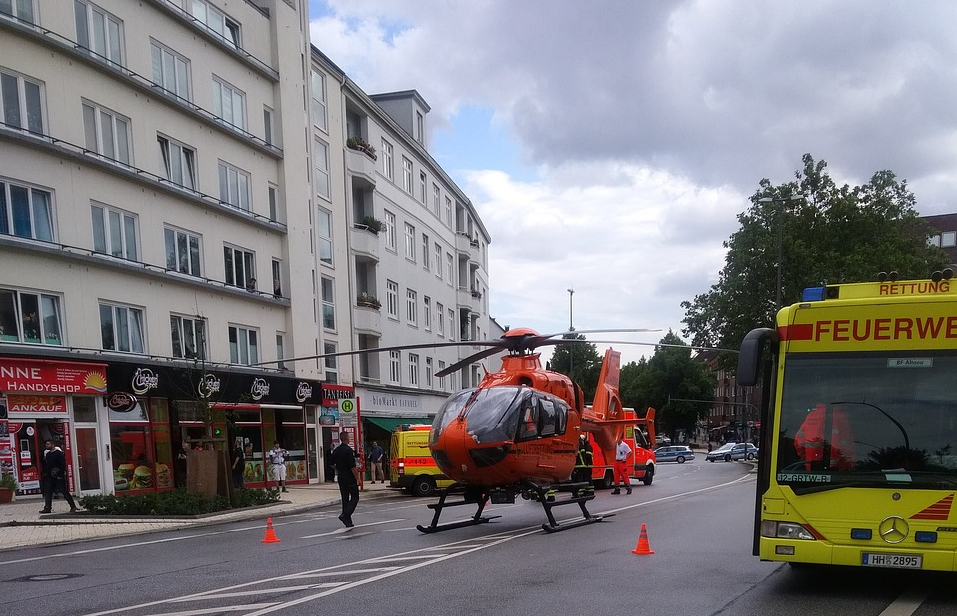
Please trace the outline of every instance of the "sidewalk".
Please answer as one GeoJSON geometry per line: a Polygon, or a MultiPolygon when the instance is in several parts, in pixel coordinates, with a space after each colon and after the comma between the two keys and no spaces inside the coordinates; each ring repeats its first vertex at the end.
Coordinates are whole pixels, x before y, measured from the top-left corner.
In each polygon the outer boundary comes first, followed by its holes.
{"type": "MultiPolygon", "coordinates": [[[[0,506],[0,551],[31,546],[90,540],[102,538],[144,534],[176,529],[205,526],[222,523],[284,516],[341,502],[337,483],[289,486],[288,492],[281,494],[282,499],[274,505],[230,511],[191,518],[141,518],[93,517],[81,513],[70,515],[67,504],[61,499],[53,501],[53,514],[39,514],[44,504],[41,496],[17,497],[14,502],[0,506]]],[[[387,484],[366,482],[361,493],[362,497],[375,496],[390,492],[387,484]]]]}

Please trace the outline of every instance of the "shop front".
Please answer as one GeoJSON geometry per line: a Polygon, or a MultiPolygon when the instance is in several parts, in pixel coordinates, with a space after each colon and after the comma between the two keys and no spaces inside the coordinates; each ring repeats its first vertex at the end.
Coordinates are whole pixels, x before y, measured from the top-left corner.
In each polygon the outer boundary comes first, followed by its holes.
{"type": "Polygon", "coordinates": [[[88,433],[84,431],[90,410],[95,408],[107,389],[106,364],[2,356],[0,360],[0,472],[13,474],[18,483],[18,495],[40,494],[40,458],[43,454],[45,441],[50,440],[63,451],[69,461],[67,479],[70,491],[86,493],[93,489],[86,478],[97,473],[100,450],[95,446],[90,456],[86,451],[88,433]],[[73,437],[83,437],[81,442],[73,437]]]}
{"type": "Polygon", "coordinates": [[[331,463],[331,452],[339,443],[339,434],[342,429],[349,429],[353,439],[353,447],[359,451],[360,439],[356,438],[359,434],[359,407],[355,388],[351,386],[323,383],[321,387],[321,404],[309,418],[307,425],[310,469],[314,469],[310,476],[317,482],[335,482],[335,470],[331,463]]]}

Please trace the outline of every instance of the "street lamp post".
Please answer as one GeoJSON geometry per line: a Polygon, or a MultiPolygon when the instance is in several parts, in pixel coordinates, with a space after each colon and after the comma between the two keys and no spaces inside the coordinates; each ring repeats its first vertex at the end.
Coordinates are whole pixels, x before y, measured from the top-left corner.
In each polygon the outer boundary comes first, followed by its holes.
{"type": "Polygon", "coordinates": [[[775,306],[778,311],[782,306],[782,274],[783,244],[784,204],[791,201],[803,200],[803,196],[799,195],[791,195],[793,196],[777,198],[765,197],[758,199],[758,202],[765,203],[780,203],[777,213],[777,252],[776,275],[776,283],[775,306]]]}
{"type": "Polygon", "coordinates": [[[569,294],[569,331],[574,331],[573,322],[573,298],[574,292],[573,288],[568,288],[567,290],[569,294]]]}

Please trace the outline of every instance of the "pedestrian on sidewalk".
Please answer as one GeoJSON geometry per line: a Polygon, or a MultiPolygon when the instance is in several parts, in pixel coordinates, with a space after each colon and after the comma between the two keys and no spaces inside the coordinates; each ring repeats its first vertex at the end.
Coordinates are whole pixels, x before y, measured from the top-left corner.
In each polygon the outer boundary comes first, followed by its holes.
{"type": "Polygon", "coordinates": [[[383,470],[383,460],[384,452],[381,446],[375,441],[373,441],[369,456],[369,461],[371,465],[371,475],[372,479],[371,483],[376,483],[377,480],[381,480],[385,484],[385,478],[383,470]]]}
{"type": "Polygon", "coordinates": [[[43,514],[52,513],[52,500],[54,492],[62,494],[70,507],[70,513],[75,513],[77,509],[74,500],[67,487],[66,478],[66,465],[65,456],[62,450],[54,445],[53,441],[48,439],[44,444],[45,450],[41,459],[41,488],[45,501],[45,507],[39,512],[43,514]]]}
{"type": "Polygon", "coordinates": [[[272,466],[272,471],[273,475],[281,489],[282,492],[288,492],[285,485],[286,474],[285,457],[288,456],[288,451],[282,448],[278,440],[274,442],[273,449],[266,453],[272,466]]]}
{"type": "Polygon", "coordinates": [[[354,451],[349,445],[351,435],[343,430],[340,434],[340,444],[332,453],[332,462],[335,466],[342,506],[342,513],[338,516],[341,522],[348,528],[355,527],[351,517],[357,506],[359,498],[359,472],[354,451]]]}
{"type": "Polygon", "coordinates": [[[242,489],[244,485],[245,455],[242,437],[236,437],[232,454],[232,470],[234,487],[242,489]]]}

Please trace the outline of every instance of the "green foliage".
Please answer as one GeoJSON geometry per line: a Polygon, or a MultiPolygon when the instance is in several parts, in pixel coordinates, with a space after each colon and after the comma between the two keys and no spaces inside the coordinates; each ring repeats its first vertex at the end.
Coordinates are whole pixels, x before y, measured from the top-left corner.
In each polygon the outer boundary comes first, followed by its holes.
{"type": "MultiPolygon", "coordinates": [[[[101,515],[130,515],[166,517],[171,516],[192,516],[230,510],[229,500],[219,494],[210,499],[195,493],[189,493],[182,489],[164,491],[120,496],[112,495],[89,495],[80,498],[80,504],[89,513],[101,515]]],[[[275,489],[246,489],[234,491],[237,507],[248,507],[271,503],[279,500],[279,491],[275,489]]]]}
{"type": "Polygon", "coordinates": [[[715,378],[705,364],[693,358],[691,348],[670,330],[656,346],[654,355],[648,360],[642,359],[639,363],[631,362],[621,369],[620,392],[624,406],[635,408],[638,415],[643,415],[646,408],[650,406],[656,408],[656,434],[675,435],[680,428],[692,435],[699,419],[705,416],[713,401],[715,386],[715,378]],[[687,402],[683,400],[699,400],[704,402],[687,402]]]}
{"type": "MultiPolygon", "coordinates": [[[[549,370],[567,375],[582,388],[585,401],[589,404],[594,398],[603,358],[598,352],[595,344],[584,342],[582,343],[563,344],[556,346],[548,363],[549,370]]],[[[587,340],[583,334],[565,334],[562,339],[575,340],[587,340]]]]}
{"type": "MultiPolygon", "coordinates": [[[[826,172],[826,163],[806,155],[794,181],[775,187],[766,179],[762,180],[748,210],[737,216],[741,226],[724,245],[729,250],[718,281],[709,291],[681,304],[685,312],[683,335],[691,337],[693,345],[737,349],[745,335],[755,327],[774,325],[779,233],[782,270],[781,304],[786,305],[799,301],[804,287],[875,280],[880,271],[897,271],[902,279],[926,278],[947,264],[943,251],[925,242],[931,233],[927,224],[917,216],[915,197],[891,171],[877,171],[865,186],[838,186],[826,172]]],[[[733,357],[727,354],[722,362],[730,368],[733,357]]]]}
{"type": "Polygon", "coordinates": [[[0,488],[8,488],[17,491],[18,485],[12,473],[3,473],[0,477],[0,488]]]}

